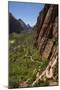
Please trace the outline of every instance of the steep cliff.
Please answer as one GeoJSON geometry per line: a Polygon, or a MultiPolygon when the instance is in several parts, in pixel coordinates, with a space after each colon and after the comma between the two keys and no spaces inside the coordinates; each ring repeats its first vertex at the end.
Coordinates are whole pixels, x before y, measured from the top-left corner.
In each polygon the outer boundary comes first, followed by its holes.
{"type": "Polygon", "coordinates": [[[52,5],[48,4],[49,5],[46,4],[43,9],[40,13],[37,20],[37,23],[34,29],[35,29],[36,33],[35,34],[35,40],[34,45],[39,49],[41,57],[44,58],[48,59],[49,63],[47,67],[44,72],[39,76],[41,77],[38,77],[34,83],[33,82],[32,86],[40,79],[44,76],[45,77],[49,79],[52,79],[57,80],[58,76],[58,62],[57,64],[58,60],[58,5],[54,5],[50,4],[52,5]]]}
{"type": "Polygon", "coordinates": [[[9,14],[9,33],[10,33],[14,32],[19,33],[23,30],[24,30],[24,29],[16,18],[10,13],[9,14]]]}
{"type": "Polygon", "coordinates": [[[14,33],[12,32],[18,33],[22,33],[20,32],[24,31],[22,32],[29,31],[29,29],[33,29],[31,28],[33,27],[29,28],[28,27],[22,19],[16,19],[10,12],[9,15],[9,33],[14,33]]]}

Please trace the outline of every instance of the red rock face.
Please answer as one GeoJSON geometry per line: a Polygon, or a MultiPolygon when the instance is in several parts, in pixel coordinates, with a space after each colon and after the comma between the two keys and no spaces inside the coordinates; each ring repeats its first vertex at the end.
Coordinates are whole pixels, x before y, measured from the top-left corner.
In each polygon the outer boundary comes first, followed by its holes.
{"type": "Polygon", "coordinates": [[[44,77],[46,80],[46,77],[49,83],[49,85],[58,85],[58,5],[51,4],[49,5],[46,4],[43,9],[40,13],[38,17],[36,26],[34,28],[35,32],[34,36],[35,34],[35,40],[34,45],[38,48],[40,52],[40,56],[41,56],[43,60],[48,59],[48,61],[49,61],[46,69],[41,73],[40,77],[39,77],[33,82],[32,86],[34,86],[35,83],[40,79],[44,80],[43,79],[42,77],[44,77]]]}
{"type": "Polygon", "coordinates": [[[36,27],[35,26],[36,33],[35,40],[35,44],[38,48],[43,59],[44,58],[48,58],[49,60],[55,58],[56,56],[57,54],[58,56],[58,5],[45,5],[45,6],[41,12],[40,13],[38,17],[36,27]]]}

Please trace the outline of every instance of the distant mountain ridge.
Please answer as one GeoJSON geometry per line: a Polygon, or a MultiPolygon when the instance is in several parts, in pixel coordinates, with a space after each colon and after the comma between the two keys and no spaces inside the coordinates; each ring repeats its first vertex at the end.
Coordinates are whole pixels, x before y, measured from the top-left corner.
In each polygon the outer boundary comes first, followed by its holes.
{"type": "Polygon", "coordinates": [[[28,30],[32,30],[32,28],[28,23],[27,26],[28,30]]]}
{"type": "Polygon", "coordinates": [[[15,32],[16,33],[21,33],[23,31],[27,31],[32,30],[32,27],[28,24],[27,26],[25,23],[22,19],[16,19],[10,12],[9,15],[9,33],[15,32]]]}
{"type": "Polygon", "coordinates": [[[22,19],[17,20],[19,21],[22,27],[26,30],[28,29],[26,24],[24,23],[22,19]]]}

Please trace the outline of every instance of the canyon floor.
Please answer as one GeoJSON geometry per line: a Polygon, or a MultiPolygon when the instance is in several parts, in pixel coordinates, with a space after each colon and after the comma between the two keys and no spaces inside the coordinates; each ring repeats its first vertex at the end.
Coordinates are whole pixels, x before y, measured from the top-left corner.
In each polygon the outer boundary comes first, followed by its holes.
{"type": "MultiPolygon", "coordinates": [[[[23,33],[19,34],[13,33],[9,36],[9,88],[13,88],[16,87],[14,88],[19,87],[30,87],[34,80],[40,75],[41,71],[43,71],[46,67],[48,64],[48,60],[46,59],[47,60],[42,60],[42,58],[40,56],[38,49],[34,47],[33,34],[33,32],[26,32],[28,33],[23,33]],[[27,82],[27,84],[24,83],[27,82]]],[[[41,81],[38,81],[40,82],[35,85],[36,86],[44,86],[48,85],[48,81],[46,80],[45,82],[41,81]]]]}

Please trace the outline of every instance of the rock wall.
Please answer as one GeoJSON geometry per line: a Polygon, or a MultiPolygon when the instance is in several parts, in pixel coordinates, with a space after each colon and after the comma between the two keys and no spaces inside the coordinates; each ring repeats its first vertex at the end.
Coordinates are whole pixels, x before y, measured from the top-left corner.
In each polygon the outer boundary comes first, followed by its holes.
{"type": "Polygon", "coordinates": [[[43,58],[49,58],[47,59],[52,60],[56,58],[56,55],[58,55],[58,5],[48,4],[46,4],[43,9],[39,14],[37,21],[37,23],[35,27],[36,34],[35,39],[34,45],[37,46],[40,52],[40,54],[42,57],[43,58]]]}
{"type": "Polygon", "coordinates": [[[49,61],[47,66],[45,70],[40,73],[39,77],[36,78],[36,79],[32,84],[33,87],[39,80],[45,80],[43,81],[48,80],[50,86],[51,85],[58,85],[58,5],[48,4],[49,5],[46,4],[43,9],[40,13],[38,17],[36,26],[34,28],[35,32],[34,36],[35,34],[35,40],[34,45],[39,49],[40,53],[41,56],[44,61],[45,58],[49,60],[47,61],[49,61]]]}

